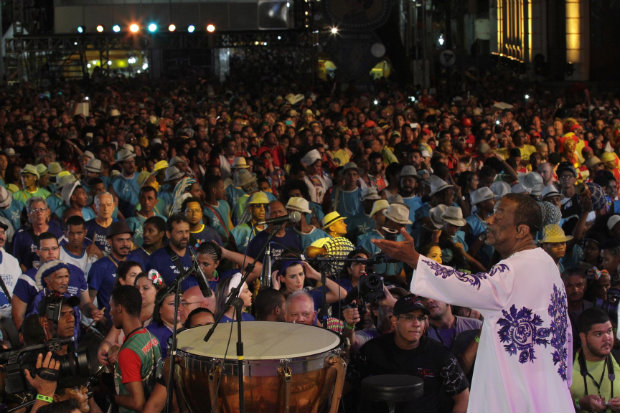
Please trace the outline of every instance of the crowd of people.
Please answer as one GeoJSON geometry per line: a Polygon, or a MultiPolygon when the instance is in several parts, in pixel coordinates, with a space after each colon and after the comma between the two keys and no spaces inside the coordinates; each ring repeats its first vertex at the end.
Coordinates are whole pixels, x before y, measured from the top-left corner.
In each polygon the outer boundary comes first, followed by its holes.
{"type": "MultiPolygon", "coordinates": [[[[402,407],[408,411],[465,411],[470,402],[469,383],[477,361],[483,318],[474,301],[468,308],[409,293],[415,269],[405,260],[392,260],[376,240],[410,242],[431,263],[449,265],[476,282],[478,274],[497,271],[502,255],[489,241],[488,220],[499,216],[498,203],[515,195],[531,199],[541,214],[541,222],[527,223],[541,252],[550,256],[563,279],[573,339],[574,366],[568,365],[565,375],[572,375],[572,404],[580,411],[620,410],[620,384],[604,372],[616,369],[613,326],[620,293],[620,99],[611,95],[592,96],[581,87],[559,96],[538,89],[512,88],[497,92],[498,77],[468,77],[468,93],[445,100],[424,89],[408,93],[388,84],[371,94],[347,90],[265,85],[257,94],[257,85],[217,84],[200,77],[154,83],[140,78],[93,84],[68,83],[42,90],[27,85],[0,93],[0,309],[3,345],[7,350],[73,336],[77,349],[93,350],[92,335],[100,337],[94,358],[110,372],[109,380],[101,379],[93,393],[78,385],[71,393],[54,385],[54,358],[65,358],[75,350],[65,344],[51,356],[43,354],[37,362],[39,374],[26,374],[36,396],[33,410],[50,411],[58,403],[65,412],[76,399],[80,411],[104,411],[111,403],[121,411],[163,411],[168,394],[163,368],[173,331],[221,322],[261,320],[300,323],[328,329],[349,339],[347,382],[341,409],[351,411],[374,409],[359,391],[361,381],[370,374],[407,373],[424,379],[424,396],[402,407]],[[180,275],[200,270],[207,279],[208,294],[193,275],[182,280],[180,310],[175,314],[175,294],[168,289],[180,275]],[[229,293],[238,287],[245,311],[240,315],[226,305],[229,293]],[[383,282],[372,292],[376,278],[383,282]]],[[[522,363],[534,360],[534,346],[514,347],[522,363]]]]}

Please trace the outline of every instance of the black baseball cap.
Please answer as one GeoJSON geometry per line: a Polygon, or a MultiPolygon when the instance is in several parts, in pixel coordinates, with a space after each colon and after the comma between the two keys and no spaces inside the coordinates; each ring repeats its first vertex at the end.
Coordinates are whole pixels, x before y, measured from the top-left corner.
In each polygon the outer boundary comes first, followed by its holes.
{"type": "Polygon", "coordinates": [[[573,165],[569,162],[561,162],[558,166],[556,170],[556,174],[559,178],[562,172],[567,171],[571,172],[574,176],[575,177],[577,177],[577,172],[573,165]]]}
{"type": "Polygon", "coordinates": [[[393,310],[393,315],[396,316],[409,313],[417,310],[421,310],[424,314],[429,315],[430,313],[422,302],[418,297],[412,294],[399,298],[395,304],[393,310]]]}

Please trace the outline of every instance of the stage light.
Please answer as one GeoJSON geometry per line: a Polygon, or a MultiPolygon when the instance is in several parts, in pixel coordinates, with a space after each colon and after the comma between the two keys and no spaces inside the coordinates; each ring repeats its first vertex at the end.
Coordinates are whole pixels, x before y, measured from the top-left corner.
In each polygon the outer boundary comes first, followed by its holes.
{"type": "Polygon", "coordinates": [[[135,33],[139,32],[140,28],[138,24],[134,23],[129,26],[129,29],[131,33],[135,33]]]}
{"type": "Polygon", "coordinates": [[[122,30],[121,29],[120,25],[116,24],[112,26],[112,28],[113,32],[118,33],[122,30]]]}
{"type": "Polygon", "coordinates": [[[168,27],[169,32],[174,32],[176,29],[176,25],[174,24],[170,24],[168,27]]]}
{"type": "Polygon", "coordinates": [[[85,31],[85,26],[81,25],[77,26],[77,31],[79,34],[83,34],[85,31]]]}
{"type": "Polygon", "coordinates": [[[128,63],[131,64],[135,64],[137,60],[136,57],[133,56],[128,58],[128,63]]]}
{"type": "Polygon", "coordinates": [[[145,62],[142,66],[142,70],[147,70],[149,66],[148,63],[145,62]]]}
{"type": "Polygon", "coordinates": [[[216,29],[215,25],[210,23],[211,24],[207,24],[206,29],[207,32],[212,33],[216,30],[216,29]]]}
{"type": "Polygon", "coordinates": [[[333,35],[337,35],[339,31],[338,27],[334,27],[336,26],[332,27],[331,26],[330,33],[333,35]]]}
{"type": "Polygon", "coordinates": [[[193,33],[194,32],[196,28],[195,25],[191,24],[187,27],[187,31],[190,33],[193,33]]]}
{"type": "Polygon", "coordinates": [[[104,32],[104,26],[102,25],[97,25],[96,27],[96,31],[100,33],[104,32]]]}
{"type": "Polygon", "coordinates": [[[151,33],[153,33],[157,31],[158,27],[156,23],[151,23],[147,26],[147,30],[151,33]]]}

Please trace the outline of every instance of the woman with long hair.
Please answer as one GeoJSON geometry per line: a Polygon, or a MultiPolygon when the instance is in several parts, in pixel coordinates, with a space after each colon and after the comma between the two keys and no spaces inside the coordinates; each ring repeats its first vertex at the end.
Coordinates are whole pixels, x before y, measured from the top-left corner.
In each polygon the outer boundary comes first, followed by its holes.
{"type": "MultiPolygon", "coordinates": [[[[235,274],[219,282],[217,287],[216,296],[216,319],[220,314],[224,314],[219,322],[231,322],[237,320],[237,315],[233,306],[226,307],[226,302],[231,291],[240,284],[242,277],[241,273],[235,273],[235,274]]],[[[239,298],[243,299],[243,308],[246,309],[252,306],[252,294],[246,282],[244,282],[239,293],[239,298]]],[[[250,314],[244,311],[241,318],[242,321],[253,321],[254,317],[250,314]]]]}

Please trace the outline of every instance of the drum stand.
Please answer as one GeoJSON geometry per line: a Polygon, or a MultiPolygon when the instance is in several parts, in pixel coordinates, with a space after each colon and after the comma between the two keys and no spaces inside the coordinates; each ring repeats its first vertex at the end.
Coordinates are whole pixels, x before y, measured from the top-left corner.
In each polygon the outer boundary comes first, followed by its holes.
{"type": "MultiPolygon", "coordinates": [[[[245,413],[243,362],[243,344],[241,332],[242,314],[243,301],[239,298],[239,294],[243,285],[253,270],[259,257],[264,254],[274,236],[279,231],[280,225],[275,225],[268,229],[269,233],[265,244],[257,255],[255,261],[250,264],[245,268],[245,272],[238,286],[234,287],[227,298],[224,308],[227,309],[231,306],[235,307],[235,312],[236,316],[238,340],[237,341],[237,358],[239,387],[239,409],[240,413],[245,413]]],[[[223,310],[218,316],[208,332],[204,337],[204,341],[207,342],[213,334],[216,328],[220,322],[225,312],[223,310]]],[[[176,307],[175,309],[175,318],[176,316],[176,307]]]]}

